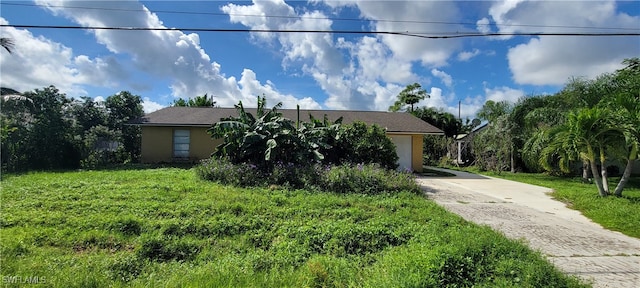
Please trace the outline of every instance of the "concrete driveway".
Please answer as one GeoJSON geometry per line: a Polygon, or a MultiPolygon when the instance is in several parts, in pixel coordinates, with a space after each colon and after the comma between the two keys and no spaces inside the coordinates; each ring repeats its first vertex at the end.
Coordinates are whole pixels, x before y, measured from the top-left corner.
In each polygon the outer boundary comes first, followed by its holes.
{"type": "Polygon", "coordinates": [[[457,175],[453,177],[421,177],[417,179],[428,197],[447,209],[472,222],[487,225],[511,238],[525,240],[532,248],[540,251],[547,256],[549,260],[562,270],[593,282],[594,287],[623,287],[636,288],[640,287],[640,239],[635,238],[602,228],[599,224],[594,223],[577,211],[569,209],[562,203],[551,198],[548,194],[552,189],[522,183],[458,171],[443,170],[457,175]]]}

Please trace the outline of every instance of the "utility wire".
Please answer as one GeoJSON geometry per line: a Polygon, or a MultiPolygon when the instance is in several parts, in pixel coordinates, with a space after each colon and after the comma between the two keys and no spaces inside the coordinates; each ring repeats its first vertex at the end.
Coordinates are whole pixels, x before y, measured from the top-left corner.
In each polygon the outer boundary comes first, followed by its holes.
{"type": "Polygon", "coordinates": [[[321,33],[344,34],[371,34],[394,35],[405,36],[429,39],[443,39],[456,38],[479,37],[502,36],[640,36],[640,32],[632,33],[553,33],[546,32],[528,33],[524,32],[504,33],[462,33],[458,32],[440,33],[432,33],[428,34],[405,32],[379,31],[338,30],[294,30],[272,29],[232,29],[210,28],[179,28],[157,27],[112,27],[82,26],[48,25],[27,25],[1,24],[0,27],[26,28],[37,29],[66,29],[89,30],[108,30],[131,31],[180,31],[203,32],[254,32],[277,33],[321,33]]]}
{"type": "MultiPolygon", "coordinates": [[[[150,12],[155,13],[181,14],[196,15],[228,16],[251,17],[277,18],[286,19],[308,19],[321,20],[344,21],[357,21],[359,22],[366,21],[396,23],[428,24],[455,25],[471,25],[490,26],[492,25],[510,27],[528,27],[551,28],[593,29],[608,30],[622,30],[639,31],[640,29],[636,28],[610,27],[582,26],[558,25],[513,24],[502,24],[498,23],[490,24],[482,24],[467,22],[424,21],[414,20],[399,20],[377,19],[348,18],[328,17],[307,17],[297,16],[275,15],[266,15],[227,13],[205,12],[186,11],[165,10],[149,10],[150,12]]],[[[48,7],[74,9],[96,10],[111,11],[134,12],[146,12],[146,10],[140,9],[111,8],[101,7],[72,6],[56,5],[44,5],[28,3],[12,3],[0,2],[0,5],[25,6],[46,8],[48,7]]]]}

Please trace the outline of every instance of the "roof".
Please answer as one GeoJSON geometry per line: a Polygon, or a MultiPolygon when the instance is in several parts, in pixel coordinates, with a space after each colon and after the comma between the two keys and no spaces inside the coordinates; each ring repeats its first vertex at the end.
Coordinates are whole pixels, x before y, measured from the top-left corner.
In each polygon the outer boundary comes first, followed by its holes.
{"type": "MultiPolygon", "coordinates": [[[[430,124],[408,113],[396,112],[368,111],[338,110],[306,110],[300,109],[300,121],[308,121],[310,115],[317,119],[323,119],[326,114],[330,121],[334,121],[343,116],[343,124],[349,124],[355,121],[361,121],[370,124],[376,124],[384,128],[389,132],[413,134],[444,134],[441,130],[430,124]]],[[[148,114],[129,123],[142,126],[172,126],[209,127],[222,118],[239,116],[235,108],[187,107],[168,107],[148,114]]],[[[297,109],[277,109],[286,118],[295,120],[297,117],[297,109]]],[[[257,109],[253,108],[246,109],[247,112],[251,113],[255,115],[257,109]]]]}
{"type": "Polygon", "coordinates": [[[466,141],[469,140],[465,138],[467,138],[482,131],[483,130],[487,127],[488,123],[485,123],[475,128],[468,134],[461,134],[456,137],[456,140],[462,141],[466,141]]]}

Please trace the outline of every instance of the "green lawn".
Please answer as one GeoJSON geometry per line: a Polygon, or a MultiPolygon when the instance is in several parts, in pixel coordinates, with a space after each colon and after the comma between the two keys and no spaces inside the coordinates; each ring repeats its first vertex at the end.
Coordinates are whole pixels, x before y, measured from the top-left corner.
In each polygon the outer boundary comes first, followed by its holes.
{"type": "Polygon", "coordinates": [[[239,189],[199,180],[192,169],[159,168],[134,170],[37,173],[3,176],[2,187],[0,266],[4,286],[10,280],[37,279],[52,287],[221,287],[467,287],[473,285],[480,287],[582,287],[586,286],[558,271],[538,253],[485,227],[477,226],[449,213],[424,197],[409,193],[370,196],[259,189],[239,189]]]}
{"type": "MultiPolygon", "coordinates": [[[[590,219],[608,229],[620,232],[633,237],[640,238],[640,177],[635,176],[631,178],[623,192],[623,197],[617,197],[613,196],[605,197],[599,197],[595,184],[582,183],[580,178],[557,177],[544,174],[518,173],[514,173],[504,172],[499,174],[488,172],[481,172],[482,174],[550,188],[554,190],[552,194],[553,197],[565,203],[571,208],[577,210],[590,219]]],[[[613,191],[618,182],[619,178],[612,178],[609,181],[610,190],[613,191]]],[[[467,171],[478,173],[477,169],[467,171]]]]}

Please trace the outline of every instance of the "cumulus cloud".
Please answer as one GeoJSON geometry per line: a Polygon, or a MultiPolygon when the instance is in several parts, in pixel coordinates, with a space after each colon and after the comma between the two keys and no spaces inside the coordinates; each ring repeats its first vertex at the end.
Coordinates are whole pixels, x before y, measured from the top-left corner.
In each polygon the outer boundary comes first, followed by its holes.
{"type": "MultiPolygon", "coordinates": [[[[3,71],[0,82],[3,87],[9,87],[21,91],[27,91],[52,85],[72,96],[80,96],[86,93],[79,84],[86,83],[86,79],[83,80],[74,62],[72,49],[68,47],[45,38],[37,36],[26,30],[4,27],[2,36],[13,39],[15,43],[15,48],[12,55],[3,50],[0,59],[0,65],[3,71]]],[[[0,24],[9,24],[4,18],[0,18],[0,24]]],[[[89,62],[94,61],[84,55],[83,61],[89,62]]]]}
{"type": "MultiPolygon", "coordinates": [[[[282,95],[270,85],[265,85],[255,79],[255,75],[245,76],[250,74],[245,70],[242,78],[246,81],[239,83],[235,77],[225,75],[220,64],[214,61],[200,45],[199,35],[195,33],[186,34],[178,30],[168,31],[130,31],[96,30],[91,32],[95,35],[97,41],[113,53],[130,57],[136,70],[141,71],[151,76],[171,79],[170,88],[174,97],[188,98],[207,93],[212,94],[221,106],[231,106],[239,100],[255,100],[255,95],[247,94],[259,91],[268,92],[267,98],[272,100],[285,99],[290,102],[299,102],[305,108],[319,107],[318,103],[307,98],[301,100],[289,95],[282,95]]],[[[125,13],[110,13],[106,10],[92,9],[68,9],[64,7],[75,4],[71,1],[53,2],[41,0],[36,2],[45,6],[55,14],[62,15],[83,26],[95,26],[116,27],[121,26],[166,28],[163,23],[156,14],[152,13],[143,5],[135,1],[119,1],[89,2],[92,6],[109,9],[114,8],[122,9],[143,10],[144,13],[131,14],[125,13]]],[[[100,77],[103,85],[123,82],[123,70],[113,58],[97,59],[90,61],[85,57],[76,57],[75,61],[80,70],[96,67],[98,73],[93,76],[83,76],[85,81],[96,81],[90,77],[100,77]]],[[[158,107],[151,104],[149,107],[158,107]]]]}
{"type": "MultiPolygon", "coordinates": [[[[520,84],[547,85],[562,85],[571,77],[583,76],[591,77],[620,68],[623,59],[637,56],[640,46],[636,37],[607,37],[605,41],[603,37],[569,37],[539,36],[509,49],[507,57],[514,80],[520,84]]],[[[604,1],[503,1],[495,2],[488,11],[500,32],[510,33],[519,32],[609,32],[611,31],[592,28],[575,28],[579,27],[613,27],[637,29],[640,17],[628,15],[617,11],[616,2],[612,0],[604,1]],[[525,25],[536,22],[539,26],[525,25]]]]}
{"type": "MultiPolygon", "coordinates": [[[[384,31],[418,33],[426,31],[441,31],[445,29],[455,31],[467,31],[466,27],[440,24],[436,22],[450,22],[460,16],[459,10],[455,1],[416,1],[406,2],[384,1],[325,1],[327,5],[338,8],[348,6],[357,7],[363,18],[372,20],[372,25],[375,31],[384,31]],[[378,19],[429,19],[428,23],[408,22],[376,21],[378,19]]],[[[384,35],[379,38],[396,55],[408,61],[420,60],[424,65],[442,66],[446,64],[448,59],[461,45],[461,40],[452,39],[443,42],[436,39],[427,39],[394,35],[384,35]]]]}
{"type": "Polygon", "coordinates": [[[453,80],[451,76],[445,72],[434,68],[431,70],[431,74],[435,77],[439,78],[442,83],[449,88],[451,88],[453,83],[453,80]]]}
{"type": "Polygon", "coordinates": [[[166,106],[159,103],[153,101],[148,97],[144,97],[143,100],[142,104],[144,112],[146,113],[150,113],[161,109],[165,107],[167,107],[166,106]]]}
{"type": "Polygon", "coordinates": [[[525,93],[521,90],[508,87],[504,86],[490,88],[486,87],[484,88],[485,96],[485,102],[489,100],[496,102],[505,101],[512,103],[516,102],[521,98],[525,96],[525,93]]]}
{"type": "MultiPolygon", "coordinates": [[[[320,87],[328,96],[324,103],[327,108],[335,109],[387,110],[405,85],[414,82],[426,83],[429,79],[422,79],[412,71],[412,66],[416,60],[424,65],[443,66],[461,43],[457,40],[443,42],[407,37],[370,36],[333,39],[334,35],[327,33],[293,33],[267,34],[261,33],[253,33],[252,37],[279,49],[283,56],[282,63],[283,67],[299,67],[304,74],[313,78],[320,87]]],[[[220,9],[228,14],[232,23],[239,23],[251,29],[324,30],[332,30],[333,23],[323,11],[311,10],[297,11],[283,1],[254,1],[249,5],[228,4],[220,9]],[[257,15],[274,15],[297,16],[292,18],[252,17],[241,16],[246,14],[257,15]]],[[[455,4],[443,2],[418,2],[404,3],[361,1],[328,1],[323,3],[333,9],[340,9],[347,6],[358,8],[363,19],[370,20],[374,31],[422,31],[435,28],[428,24],[404,23],[380,21],[374,19],[419,19],[432,16],[442,20],[450,20],[459,15],[455,4]]],[[[447,83],[451,84],[450,75],[437,73],[447,83]]]]}
{"type": "Polygon", "coordinates": [[[464,51],[460,52],[457,56],[457,59],[460,61],[468,61],[472,58],[480,54],[480,50],[478,49],[474,49],[471,51],[464,51]]]}
{"type": "Polygon", "coordinates": [[[477,30],[481,32],[482,33],[487,33],[491,32],[490,24],[490,20],[488,18],[484,17],[476,22],[477,28],[477,30]]]}

